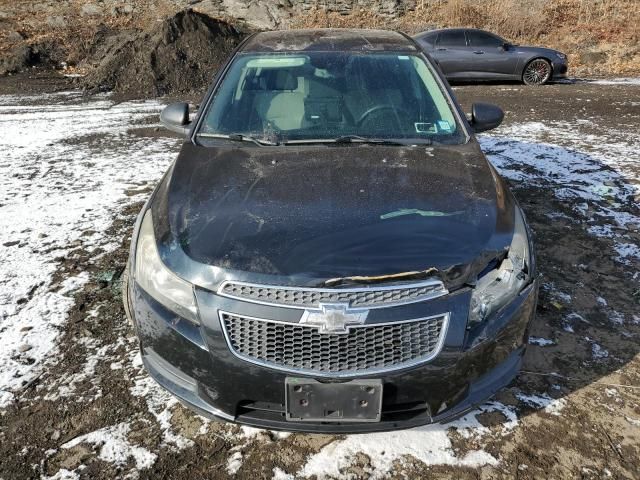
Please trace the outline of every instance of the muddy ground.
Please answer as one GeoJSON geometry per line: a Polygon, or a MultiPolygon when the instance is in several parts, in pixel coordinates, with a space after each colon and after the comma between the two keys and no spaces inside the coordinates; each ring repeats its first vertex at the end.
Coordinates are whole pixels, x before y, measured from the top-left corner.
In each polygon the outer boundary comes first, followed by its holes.
{"type": "MultiPolygon", "coordinates": [[[[53,356],[42,361],[40,368],[15,390],[0,417],[0,479],[45,478],[296,478],[338,476],[365,478],[640,478],[640,240],[640,137],[640,85],[579,82],[534,88],[512,85],[455,86],[455,93],[467,111],[472,101],[488,101],[502,106],[507,111],[504,126],[481,139],[484,150],[508,180],[534,231],[543,287],[522,374],[490,402],[458,422],[400,433],[343,437],[297,434],[285,435],[209,422],[188,411],[160,391],[141,369],[132,329],[125,319],[120,297],[120,277],[126,261],[132,224],[154,180],[127,187],[124,199],[115,206],[113,222],[102,231],[89,229],[59,256],[51,257],[56,270],[42,288],[61,290],[64,280],[84,273],[86,282],[68,294],[72,299],[66,320],[60,325],[53,356]],[[386,444],[392,458],[383,461],[379,443],[386,444]],[[102,237],[96,248],[95,231],[102,237]]],[[[156,115],[138,116],[125,135],[152,143],[164,139],[156,124],[156,115]]],[[[102,143],[116,141],[112,136],[89,135],[69,140],[97,152],[113,147],[102,143]]],[[[49,88],[67,89],[69,80],[50,82],[43,78],[21,82],[32,94],[49,88]]],[[[0,80],[0,95],[20,91],[15,78],[0,80]]],[[[35,248],[27,236],[4,248],[35,248]]],[[[170,156],[179,149],[177,140],[165,139],[170,156]]],[[[23,362],[29,362],[28,350],[14,354],[23,362]]],[[[12,201],[0,200],[0,210],[12,201]]],[[[28,305],[30,296],[19,301],[28,305]]],[[[30,100],[35,105],[48,101],[30,100]]]]}

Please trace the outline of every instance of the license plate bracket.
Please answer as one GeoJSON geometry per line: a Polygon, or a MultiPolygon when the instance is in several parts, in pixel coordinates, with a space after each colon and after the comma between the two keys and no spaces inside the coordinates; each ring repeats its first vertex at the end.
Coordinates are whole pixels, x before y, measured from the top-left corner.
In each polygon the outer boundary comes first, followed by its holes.
{"type": "Polygon", "coordinates": [[[322,382],[312,379],[304,378],[286,377],[285,385],[286,420],[301,422],[379,422],[381,415],[383,385],[380,379],[361,379],[344,382],[322,382]]]}

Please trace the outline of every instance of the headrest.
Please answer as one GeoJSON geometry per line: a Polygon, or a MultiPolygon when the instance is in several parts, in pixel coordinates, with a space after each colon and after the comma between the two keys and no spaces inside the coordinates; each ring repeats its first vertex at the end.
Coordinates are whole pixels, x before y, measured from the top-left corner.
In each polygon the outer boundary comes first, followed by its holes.
{"type": "Polygon", "coordinates": [[[267,85],[267,90],[296,90],[298,87],[298,78],[292,74],[289,70],[282,69],[278,69],[268,73],[270,74],[266,77],[267,85]]]}

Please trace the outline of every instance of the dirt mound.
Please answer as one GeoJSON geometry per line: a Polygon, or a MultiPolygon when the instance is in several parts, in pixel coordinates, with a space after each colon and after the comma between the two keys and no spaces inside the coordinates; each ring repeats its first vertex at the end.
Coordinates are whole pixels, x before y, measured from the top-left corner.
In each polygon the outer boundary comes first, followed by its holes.
{"type": "Polygon", "coordinates": [[[19,43],[9,51],[0,57],[0,76],[16,73],[29,69],[32,67],[55,68],[59,66],[66,58],[66,53],[63,47],[56,42],[50,41],[43,41],[32,44],[28,44],[24,42],[19,43]]]}
{"type": "Polygon", "coordinates": [[[141,33],[123,32],[116,35],[105,35],[97,38],[86,64],[90,72],[83,80],[83,86],[91,91],[108,90],[127,96],[153,96],[179,93],[204,92],[222,63],[246,34],[230,24],[191,10],[184,10],[149,30],[141,33]]]}

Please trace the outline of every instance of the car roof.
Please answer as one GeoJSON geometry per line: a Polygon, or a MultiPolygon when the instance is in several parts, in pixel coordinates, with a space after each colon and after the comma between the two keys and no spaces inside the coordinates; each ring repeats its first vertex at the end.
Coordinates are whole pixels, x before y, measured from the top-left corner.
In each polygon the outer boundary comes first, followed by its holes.
{"type": "Polygon", "coordinates": [[[412,40],[403,34],[395,31],[385,30],[355,29],[302,29],[298,30],[269,31],[256,33],[247,40],[240,50],[242,52],[251,52],[324,51],[395,51],[414,52],[418,49],[412,40]]]}
{"type": "Polygon", "coordinates": [[[491,35],[498,36],[490,31],[474,28],[455,27],[457,28],[444,28],[440,29],[428,30],[421,32],[414,36],[418,38],[426,36],[435,35],[444,32],[454,32],[469,31],[473,31],[487,33],[491,35]]]}

